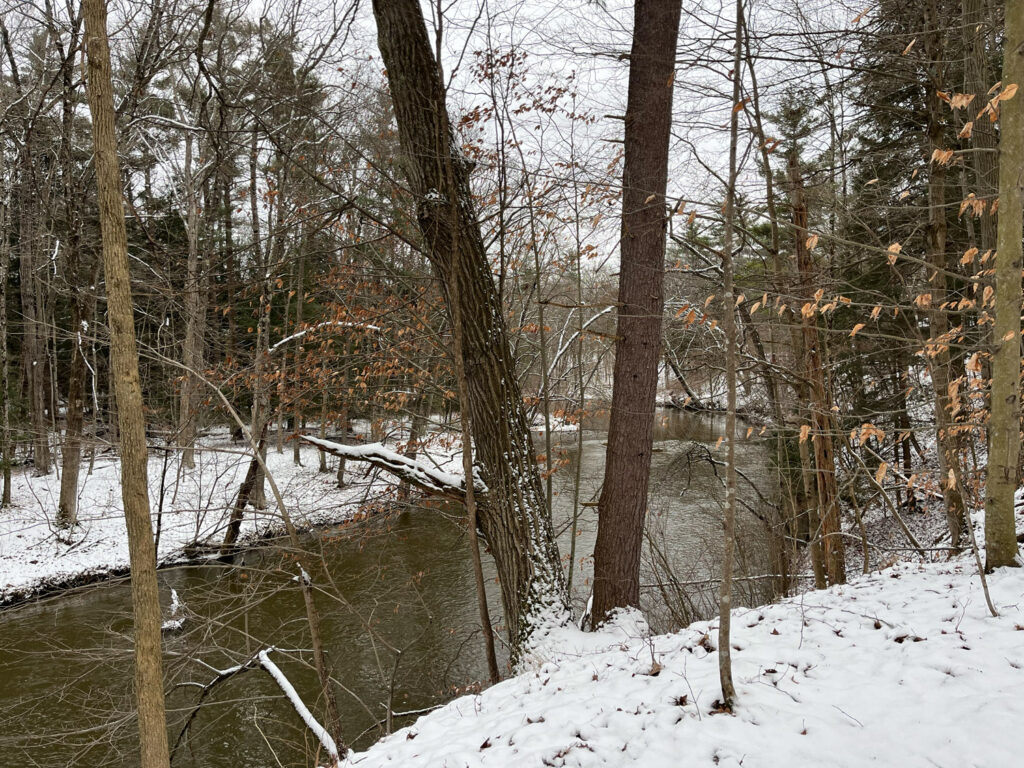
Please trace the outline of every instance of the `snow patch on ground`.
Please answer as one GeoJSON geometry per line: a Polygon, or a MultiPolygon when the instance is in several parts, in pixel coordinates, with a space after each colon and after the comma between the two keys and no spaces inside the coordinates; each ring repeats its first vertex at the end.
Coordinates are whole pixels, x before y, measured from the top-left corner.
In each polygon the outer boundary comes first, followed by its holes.
{"type": "MultiPolygon", "coordinates": [[[[98,456],[91,476],[83,465],[80,482],[79,525],[70,531],[60,531],[55,524],[61,482],[55,473],[36,478],[29,469],[12,475],[12,506],[0,512],[0,605],[55,585],[127,570],[129,560],[120,485],[120,463],[116,456],[98,456]]],[[[166,464],[160,451],[151,452],[148,469],[153,529],[157,530],[163,476],[163,510],[160,516],[159,563],[185,560],[185,549],[199,542],[220,543],[231,508],[250,462],[250,454],[239,445],[225,441],[207,443],[196,450],[196,469],[179,468],[177,452],[169,455],[166,464]]],[[[391,477],[356,461],[348,465],[346,488],[336,488],[335,460],[330,459],[330,473],[318,473],[318,450],[308,446],[301,449],[302,467],[293,463],[291,444],[281,454],[270,448],[266,459],[297,527],[304,528],[343,522],[359,512],[360,505],[389,489],[391,477]]],[[[239,539],[243,545],[282,531],[282,522],[268,485],[266,510],[247,508],[239,539]]],[[[433,457],[442,467],[453,461],[445,450],[433,457]]]]}
{"type": "Polygon", "coordinates": [[[699,622],[675,634],[649,637],[641,616],[627,612],[605,631],[586,634],[567,627],[554,631],[533,657],[531,670],[476,695],[460,698],[350,759],[351,765],[368,766],[641,766],[647,768],[714,765],[774,768],[778,766],[1010,766],[1020,764],[1019,724],[1024,716],[1024,569],[1008,569],[989,577],[1000,618],[988,615],[977,574],[966,560],[939,564],[901,564],[826,591],[813,592],[772,605],[733,612],[734,676],[738,694],[735,715],[715,713],[718,688],[717,621],[699,622]]]}

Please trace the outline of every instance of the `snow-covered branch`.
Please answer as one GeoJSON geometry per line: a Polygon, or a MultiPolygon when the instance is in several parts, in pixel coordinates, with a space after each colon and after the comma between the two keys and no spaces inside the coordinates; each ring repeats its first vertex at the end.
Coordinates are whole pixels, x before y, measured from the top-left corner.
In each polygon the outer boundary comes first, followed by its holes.
{"type": "Polygon", "coordinates": [[[269,351],[273,352],[292,341],[299,339],[310,333],[326,327],[351,328],[367,331],[380,332],[380,327],[372,324],[341,321],[325,321],[301,330],[279,341],[270,347],[269,351]]]}
{"type": "Polygon", "coordinates": [[[284,674],[270,659],[268,650],[260,650],[257,655],[260,664],[272,677],[285,695],[308,728],[318,739],[330,758],[332,766],[337,766],[340,760],[338,748],[334,739],[328,732],[316,719],[302,700],[298,693],[284,674]]]}
{"type": "MultiPolygon", "coordinates": [[[[348,459],[368,462],[387,471],[417,487],[429,493],[444,495],[461,501],[465,494],[465,477],[461,474],[446,472],[423,462],[402,455],[379,443],[356,445],[345,445],[310,436],[301,436],[302,440],[334,455],[348,459]]],[[[474,491],[479,495],[487,494],[487,486],[478,478],[474,478],[474,491]]]]}

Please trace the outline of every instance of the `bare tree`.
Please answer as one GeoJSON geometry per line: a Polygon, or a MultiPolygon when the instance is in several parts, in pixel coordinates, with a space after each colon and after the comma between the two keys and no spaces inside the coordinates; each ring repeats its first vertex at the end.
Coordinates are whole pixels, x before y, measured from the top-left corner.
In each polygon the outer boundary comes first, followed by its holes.
{"type": "Polygon", "coordinates": [[[93,138],[111,341],[111,353],[121,441],[122,494],[129,545],[134,616],[135,678],[140,737],[140,755],[142,768],[167,768],[169,764],[161,657],[161,621],[156,570],[156,557],[150,518],[147,475],[147,451],[142,396],[139,375],[127,243],[117,148],[112,80],[105,0],[85,0],[83,5],[88,63],[87,88],[93,124],[93,138]]]}

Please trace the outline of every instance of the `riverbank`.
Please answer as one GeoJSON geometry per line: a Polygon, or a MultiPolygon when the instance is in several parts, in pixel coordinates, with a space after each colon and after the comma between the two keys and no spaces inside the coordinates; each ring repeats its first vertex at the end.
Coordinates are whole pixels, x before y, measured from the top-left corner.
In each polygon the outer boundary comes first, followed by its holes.
{"type": "Polygon", "coordinates": [[[349,759],[352,766],[644,766],[648,768],[690,766],[796,767],[889,765],[907,767],[1011,766],[1020,762],[1018,727],[1024,710],[1024,569],[1005,569],[988,577],[992,596],[1001,615],[994,619],[988,612],[972,557],[945,563],[900,563],[826,591],[812,592],[771,605],[733,611],[733,659],[737,698],[734,715],[719,712],[717,620],[697,623],[675,634],[650,637],[640,616],[630,614],[604,632],[585,634],[567,628],[548,638],[530,670],[474,696],[462,697],[349,759]]]}
{"type": "MultiPolygon", "coordinates": [[[[126,574],[129,562],[120,485],[120,464],[116,456],[98,456],[91,475],[83,468],[80,481],[78,525],[69,532],[56,527],[56,512],[60,486],[58,475],[33,476],[30,469],[12,474],[12,506],[0,512],[0,607],[126,574]]],[[[148,466],[153,530],[158,533],[158,562],[167,565],[196,558],[196,544],[220,543],[229,512],[249,464],[250,455],[226,439],[207,441],[196,453],[196,469],[180,470],[177,452],[151,454],[148,466]]],[[[361,505],[385,493],[390,484],[364,465],[350,464],[345,489],[336,488],[336,459],[329,459],[329,473],[320,473],[317,450],[303,445],[300,454],[302,466],[294,465],[290,444],[282,454],[271,448],[266,459],[297,527],[307,529],[344,522],[358,514],[361,505]]],[[[268,485],[266,510],[247,508],[239,536],[241,547],[283,533],[282,519],[268,485]]]]}

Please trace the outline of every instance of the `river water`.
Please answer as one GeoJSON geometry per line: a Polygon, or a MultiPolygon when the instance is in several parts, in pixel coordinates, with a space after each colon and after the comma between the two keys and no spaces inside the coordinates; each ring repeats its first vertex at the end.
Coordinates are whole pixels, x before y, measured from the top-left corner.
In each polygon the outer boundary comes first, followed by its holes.
{"type": "MultiPolygon", "coordinates": [[[[346,688],[338,695],[345,741],[363,748],[384,733],[386,711],[407,712],[435,705],[470,690],[486,676],[470,558],[456,509],[425,507],[319,532],[305,539],[323,566],[315,573],[325,641],[336,679],[346,688]]],[[[124,579],[0,613],[0,766],[137,766],[131,703],[130,589],[124,579]]],[[[165,636],[170,736],[173,744],[205,685],[221,670],[270,645],[280,649],[272,655],[315,712],[320,712],[301,595],[295,580],[295,555],[284,547],[271,545],[248,552],[233,565],[189,565],[160,571],[163,599],[174,588],[191,612],[182,632],[165,636]]],[[[716,573],[720,562],[722,483],[708,460],[724,425],[719,418],[674,411],[658,412],[652,473],[649,539],[644,571],[644,605],[655,628],[665,630],[712,612],[713,584],[694,584],[716,573]]],[[[267,674],[249,670],[211,688],[173,762],[191,768],[264,768],[308,765],[315,744],[267,674]]],[[[564,463],[554,477],[554,512],[562,557],[568,565],[576,461],[581,461],[581,502],[596,501],[603,473],[604,427],[599,418],[588,425],[580,455],[575,432],[554,434],[555,456],[564,463]]],[[[573,579],[574,602],[582,607],[588,595],[597,508],[580,506],[573,579]]],[[[755,442],[739,442],[738,465],[750,482],[741,481],[739,497],[753,507],[772,484],[766,452],[755,442]]],[[[763,525],[747,512],[739,515],[740,572],[755,575],[768,571],[763,525]]],[[[500,623],[501,611],[493,567],[485,556],[493,620],[500,623]]],[[[767,582],[751,581],[746,600],[768,599],[767,582]]],[[[396,717],[394,728],[411,722],[409,717],[396,717]]]]}

